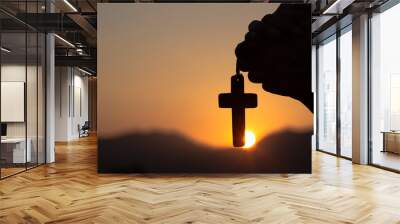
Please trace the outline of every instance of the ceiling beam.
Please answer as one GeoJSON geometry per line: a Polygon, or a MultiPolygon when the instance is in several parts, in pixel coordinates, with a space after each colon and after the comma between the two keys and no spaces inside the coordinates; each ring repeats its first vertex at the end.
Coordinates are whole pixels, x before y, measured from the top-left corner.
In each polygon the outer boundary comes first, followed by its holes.
{"type": "Polygon", "coordinates": [[[72,66],[87,67],[94,71],[96,71],[97,63],[97,61],[95,57],[87,56],[55,56],[55,65],[58,66],[72,66]]]}
{"type": "Polygon", "coordinates": [[[86,18],[79,14],[68,14],[67,16],[78,25],[79,25],[82,30],[86,32],[93,42],[97,42],[97,29],[90,24],[86,18]]]}

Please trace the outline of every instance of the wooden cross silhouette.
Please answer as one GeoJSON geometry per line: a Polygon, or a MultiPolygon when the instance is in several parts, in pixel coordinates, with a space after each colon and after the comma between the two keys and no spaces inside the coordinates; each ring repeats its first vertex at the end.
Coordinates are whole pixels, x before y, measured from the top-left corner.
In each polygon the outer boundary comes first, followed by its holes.
{"type": "Polygon", "coordinates": [[[244,78],[242,74],[238,73],[238,74],[231,76],[231,93],[225,93],[219,94],[218,100],[220,108],[232,108],[232,123],[233,145],[236,147],[242,147],[245,143],[244,134],[245,136],[245,108],[257,108],[257,95],[252,93],[244,93],[244,78]]]}

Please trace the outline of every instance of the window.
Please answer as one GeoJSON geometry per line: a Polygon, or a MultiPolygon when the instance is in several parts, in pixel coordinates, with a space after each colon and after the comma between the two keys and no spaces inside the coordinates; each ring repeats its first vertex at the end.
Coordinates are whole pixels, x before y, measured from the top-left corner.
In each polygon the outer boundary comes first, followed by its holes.
{"type": "MultiPolygon", "coordinates": [[[[1,12],[0,17],[7,19],[8,23],[0,24],[0,36],[1,55],[0,60],[1,102],[0,106],[1,118],[0,170],[0,178],[4,178],[11,175],[18,173],[45,163],[45,57],[45,35],[37,30],[1,12]]],[[[39,12],[44,2],[38,1],[32,2],[18,2],[18,6],[21,14],[25,12],[32,13],[39,12]]],[[[0,6],[6,6],[14,2],[1,2],[0,6]]]]}
{"type": "Polygon", "coordinates": [[[370,156],[373,164],[393,169],[400,170],[400,100],[400,65],[399,61],[400,43],[400,31],[397,24],[400,20],[400,4],[399,4],[381,13],[374,14],[371,20],[371,69],[370,118],[371,122],[370,129],[370,135],[372,143],[370,156]]]}
{"type": "Polygon", "coordinates": [[[340,81],[340,89],[339,93],[340,99],[340,154],[345,157],[352,158],[352,38],[351,25],[341,32],[340,41],[340,81]]]}
{"type": "Polygon", "coordinates": [[[317,94],[317,120],[318,124],[317,133],[318,131],[317,147],[319,150],[347,158],[352,158],[352,26],[350,25],[337,32],[338,35],[333,35],[318,45],[317,56],[317,94]]]}
{"type": "Polygon", "coordinates": [[[336,79],[337,75],[336,68],[336,36],[333,36],[318,46],[318,57],[317,61],[318,65],[318,102],[318,115],[317,119],[318,125],[318,143],[317,148],[320,150],[332,153],[336,153],[336,125],[336,79]]]}

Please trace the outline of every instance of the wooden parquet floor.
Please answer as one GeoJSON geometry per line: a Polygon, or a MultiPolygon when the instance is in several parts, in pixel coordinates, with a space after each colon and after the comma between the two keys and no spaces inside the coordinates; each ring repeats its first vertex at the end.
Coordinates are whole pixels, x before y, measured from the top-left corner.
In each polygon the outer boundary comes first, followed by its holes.
{"type": "Polygon", "coordinates": [[[0,223],[173,223],[352,223],[400,223],[400,175],[368,166],[354,165],[349,161],[317,152],[313,152],[313,175],[184,175],[132,175],[114,174],[100,175],[96,173],[96,138],[90,137],[80,141],[57,145],[57,163],[40,167],[7,179],[0,181],[0,223]]]}

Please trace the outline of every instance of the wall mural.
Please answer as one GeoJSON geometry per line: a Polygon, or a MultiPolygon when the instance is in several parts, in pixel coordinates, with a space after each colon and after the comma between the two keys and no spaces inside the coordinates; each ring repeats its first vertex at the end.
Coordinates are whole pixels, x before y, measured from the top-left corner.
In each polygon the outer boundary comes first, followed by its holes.
{"type": "Polygon", "coordinates": [[[309,5],[302,5],[266,3],[165,3],[161,4],[99,4],[98,19],[98,171],[102,173],[126,172],[131,173],[311,173],[311,148],[313,97],[311,90],[311,10],[309,5]]]}

